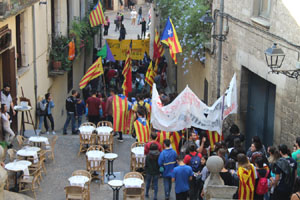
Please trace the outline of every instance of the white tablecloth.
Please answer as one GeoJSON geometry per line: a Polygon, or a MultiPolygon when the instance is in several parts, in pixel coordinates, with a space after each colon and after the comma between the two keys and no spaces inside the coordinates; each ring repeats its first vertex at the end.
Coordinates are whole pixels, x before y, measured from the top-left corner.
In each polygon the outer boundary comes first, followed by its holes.
{"type": "Polygon", "coordinates": [[[109,137],[113,129],[111,127],[103,126],[101,127],[99,127],[95,130],[97,130],[97,133],[99,136],[100,141],[105,141],[105,142],[109,140],[109,137]]]}
{"type": "Polygon", "coordinates": [[[29,176],[29,172],[28,168],[31,164],[31,162],[29,161],[23,160],[19,160],[21,161],[16,161],[8,163],[5,165],[5,169],[7,169],[7,170],[16,172],[23,171],[24,175],[25,176],[29,176]]]}
{"type": "Polygon", "coordinates": [[[87,183],[89,180],[89,178],[85,176],[73,176],[68,179],[70,183],[71,186],[79,186],[84,187],[85,183],[87,183]]]}
{"type": "Polygon", "coordinates": [[[34,161],[34,163],[37,163],[38,162],[38,158],[37,151],[33,151],[29,149],[22,149],[18,151],[17,150],[17,155],[24,157],[33,157],[34,161]]]}
{"type": "MultiPolygon", "coordinates": [[[[96,161],[101,161],[103,157],[105,154],[104,152],[96,150],[90,150],[92,151],[88,151],[86,154],[88,158],[89,161],[95,160],[96,161]]],[[[95,167],[93,165],[93,161],[91,164],[91,167],[95,167]]],[[[97,167],[97,162],[96,165],[97,167]]]]}
{"type": "Polygon", "coordinates": [[[33,151],[39,152],[41,149],[39,147],[31,146],[24,146],[22,149],[33,151]]]}
{"type": "Polygon", "coordinates": [[[143,183],[144,182],[140,179],[136,178],[126,178],[128,179],[124,179],[123,181],[125,188],[141,188],[143,183]]]}
{"type": "Polygon", "coordinates": [[[135,147],[131,149],[131,152],[135,154],[137,162],[143,162],[145,158],[144,151],[144,147],[135,147]]]}
{"type": "Polygon", "coordinates": [[[96,129],[92,126],[81,126],[79,129],[80,133],[85,134],[92,134],[92,132],[96,129]]]}
{"type": "Polygon", "coordinates": [[[29,139],[30,142],[41,143],[46,143],[44,144],[49,145],[49,142],[47,137],[39,136],[31,136],[29,139]]]}

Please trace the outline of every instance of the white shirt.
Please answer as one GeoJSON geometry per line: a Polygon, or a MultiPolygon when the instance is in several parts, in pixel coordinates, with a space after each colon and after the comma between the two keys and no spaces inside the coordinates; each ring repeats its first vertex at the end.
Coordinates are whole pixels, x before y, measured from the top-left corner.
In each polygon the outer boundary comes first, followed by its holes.
{"type": "Polygon", "coordinates": [[[1,115],[3,127],[9,128],[10,126],[10,121],[8,119],[9,114],[7,113],[2,113],[1,115]]]}
{"type": "Polygon", "coordinates": [[[134,9],[132,12],[131,10],[131,19],[136,18],[137,18],[137,13],[134,9]]]}
{"type": "Polygon", "coordinates": [[[10,94],[7,96],[2,92],[4,91],[1,91],[1,104],[6,104],[7,108],[7,112],[11,111],[10,110],[10,105],[12,101],[12,98],[10,94]]]}

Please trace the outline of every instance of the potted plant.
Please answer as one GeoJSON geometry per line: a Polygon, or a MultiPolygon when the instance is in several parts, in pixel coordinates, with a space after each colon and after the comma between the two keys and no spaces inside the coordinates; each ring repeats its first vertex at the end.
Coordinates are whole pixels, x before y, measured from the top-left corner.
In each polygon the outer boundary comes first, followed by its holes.
{"type": "Polygon", "coordinates": [[[50,59],[52,62],[52,64],[53,70],[57,71],[61,69],[65,61],[68,56],[66,53],[66,49],[68,48],[69,39],[67,37],[60,35],[58,36],[54,36],[52,39],[52,46],[50,52],[50,59]]]}

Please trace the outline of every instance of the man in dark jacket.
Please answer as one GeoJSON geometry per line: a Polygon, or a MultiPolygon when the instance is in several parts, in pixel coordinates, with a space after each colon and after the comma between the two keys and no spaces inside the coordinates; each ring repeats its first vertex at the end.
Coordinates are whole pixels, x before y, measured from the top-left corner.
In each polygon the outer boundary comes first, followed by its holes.
{"type": "Polygon", "coordinates": [[[63,134],[66,135],[67,133],[67,128],[69,124],[69,123],[72,119],[72,134],[76,134],[76,123],[75,119],[76,115],[76,111],[77,97],[76,99],[78,92],[76,90],[72,90],[72,95],[67,98],[66,101],[67,118],[65,124],[64,123],[63,134]]]}

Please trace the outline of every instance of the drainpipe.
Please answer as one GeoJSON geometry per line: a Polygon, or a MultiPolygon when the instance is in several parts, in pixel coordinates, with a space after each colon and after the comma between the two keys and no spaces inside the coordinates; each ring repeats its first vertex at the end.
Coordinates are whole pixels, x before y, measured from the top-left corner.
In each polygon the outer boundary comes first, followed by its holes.
{"type": "MultiPolygon", "coordinates": [[[[35,25],[36,27],[35,20],[35,8],[33,4],[32,7],[32,27],[33,35],[32,33],[33,39],[33,62],[34,78],[34,89],[35,101],[35,105],[37,105],[37,74],[36,57],[36,29],[35,25]]],[[[35,118],[35,126],[37,126],[37,118],[35,118]]]]}
{"type": "MultiPolygon", "coordinates": [[[[221,72],[222,56],[222,40],[219,40],[218,49],[218,57],[217,74],[217,98],[221,97],[220,96],[221,79],[221,72]]],[[[223,33],[223,21],[224,5],[224,0],[221,0],[220,3],[220,18],[219,33],[220,37],[223,33]]]]}

